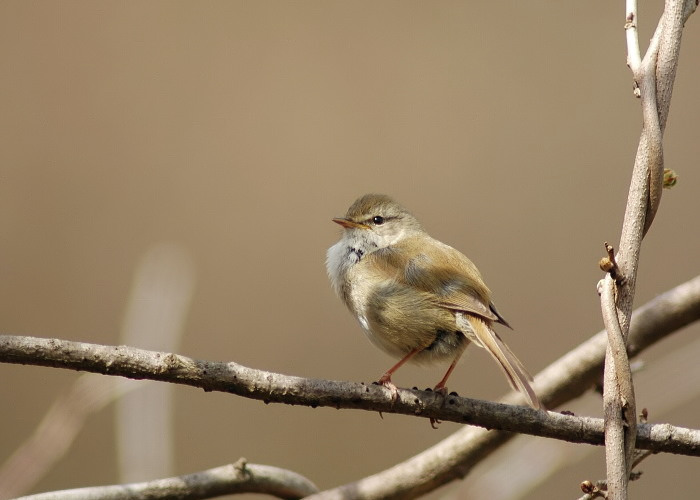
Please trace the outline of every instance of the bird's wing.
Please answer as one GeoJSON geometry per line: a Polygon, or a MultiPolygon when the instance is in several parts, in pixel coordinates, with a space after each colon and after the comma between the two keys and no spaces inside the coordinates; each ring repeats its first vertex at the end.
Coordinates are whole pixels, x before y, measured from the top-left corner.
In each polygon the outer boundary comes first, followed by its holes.
{"type": "Polygon", "coordinates": [[[508,325],[498,313],[490,300],[490,292],[483,282],[477,269],[468,258],[453,248],[429,237],[425,236],[420,238],[411,237],[405,238],[396,244],[376,251],[367,256],[386,277],[390,277],[401,283],[430,294],[436,305],[450,310],[471,313],[487,319],[508,325]]]}

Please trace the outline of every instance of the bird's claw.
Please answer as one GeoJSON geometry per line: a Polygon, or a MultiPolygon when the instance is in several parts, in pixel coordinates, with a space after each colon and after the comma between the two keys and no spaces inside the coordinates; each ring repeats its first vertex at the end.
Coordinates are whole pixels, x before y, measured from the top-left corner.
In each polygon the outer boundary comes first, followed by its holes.
{"type": "MultiPolygon", "coordinates": [[[[433,389],[433,392],[437,393],[443,397],[443,403],[444,405],[444,400],[448,393],[447,387],[441,384],[437,384],[433,389]]],[[[436,418],[430,418],[430,424],[433,429],[438,429],[437,425],[443,422],[436,418]]]]}
{"type": "Polygon", "coordinates": [[[438,425],[443,422],[442,421],[438,419],[434,418],[430,418],[429,420],[432,428],[437,430],[438,429],[437,425],[438,425]]]}

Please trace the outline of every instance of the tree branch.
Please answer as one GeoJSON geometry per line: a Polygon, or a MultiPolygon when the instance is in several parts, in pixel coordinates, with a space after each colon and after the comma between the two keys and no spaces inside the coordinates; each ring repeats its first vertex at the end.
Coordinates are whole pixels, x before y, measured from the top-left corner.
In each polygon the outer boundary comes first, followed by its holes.
{"type": "MultiPolygon", "coordinates": [[[[360,409],[417,415],[511,431],[528,433],[577,442],[602,444],[603,420],[539,412],[531,409],[450,396],[443,406],[440,396],[430,392],[399,390],[399,399],[394,405],[390,391],[378,386],[292,377],[249,368],[233,363],[198,361],[187,357],[120,346],[102,346],[75,342],[27,337],[0,336],[0,361],[13,363],[60,367],[140,379],[146,378],[194,386],[209,391],[222,391],[271,402],[360,409]]],[[[358,482],[319,494],[323,498],[358,498],[348,495],[349,491],[363,492],[364,498],[412,498],[468,473],[472,466],[510,438],[513,434],[466,427],[445,440],[404,463],[358,482]]],[[[628,350],[632,357],[670,333],[700,319],[700,275],[655,298],[634,312],[628,350]]],[[[570,352],[541,372],[536,379],[535,386],[544,402],[552,408],[589,390],[599,379],[607,342],[604,330],[570,352]]],[[[694,455],[700,454],[700,432],[666,425],[641,425],[637,443],[638,448],[694,455]]],[[[510,394],[506,402],[522,402],[517,394],[510,394]]]]}
{"type": "MultiPolygon", "coordinates": [[[[400,389],[398,400],[394,401],[390,392],[384,387],[359,383],[308,379],[252,369],[232,362],[227,363],[198,360],[175,354],[169,354],[123,346],[108,346],[34,337],[0,336],[0,358],[7,361],[86,370],[96,373],[166,381],[235,394],[267,402],[359,409],[420,416],[489,428],[555,438],[580,443],[603,444],[603,419],[565,415],[552,412],[543,412],[524,407],[451,396],[446,397],[427,391],[400,389]]],[[[658,425],[648,427],[639,442],[639,448],[700,456],[700,433],[674,427],[673,434],[677,436],[688,436],[689,441],[684,438],[667,440],[666,433],[659,433],[658,425]]]]}
{"type": "Polygon", "coordinates": [[[623,500],[627,498],[627,485],[635,450],[636,432],[636,406],[629,360],[623,347],[627,339],[632,311],[641,243],[651,225],[658,210],[662,194],[664,167],[662,141],[678,62],[683,26],[688,17],[696,8],[696,0],[667,0],[665,8],[645,56],[641,61],[637,27],[637,0],[626,0],[626,36],[628,52],[627,60],[635,82],[635,95],[641,97],[643,125],[633,171],[623,225],[617,261],[625,282],[617,288],[612,275],[603,280],[601,298],[605,326],[609,334],[610,346],[607,351],[604,381],[604,413],[605,417],[607,482],[611,500],[623,500]]]}
{"type": "Polygon", "coordinates": [[[111,500],[172,499],[189,500],[209,498],[223,495],[245,493],[262,493],[285,499],[293,499],[305,497],[318,491],[317,487],[310,481],[299,474],[280,468],[264,465],[248,464],[244,458],[235,463],[191,474],[146,482],[129,484],[82,488],[50,492],[22,497],[21,500],[111,500]]]}
{"type": "Polygon", "coordinates": [[[631,459],[634,453],[637,433],[636,407],[631,368],[626,350],[626,336],[622,330],[615,305],[615,282],[611,275],[600,281],[601,306],[608,339],[604,372],[604,407],[607,484],[617,484],[616,487],[609,487],[611,491],[626,491],[629,475],[631,471],[631,459]]]}

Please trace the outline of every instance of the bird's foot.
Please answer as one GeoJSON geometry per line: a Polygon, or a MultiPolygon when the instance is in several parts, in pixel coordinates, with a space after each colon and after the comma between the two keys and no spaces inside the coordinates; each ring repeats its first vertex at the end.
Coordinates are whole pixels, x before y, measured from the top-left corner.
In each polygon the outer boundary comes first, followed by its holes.
{"type": "Polygon", "coordinates": [[[443,384],[438,383],[440,384],[436,385],[433,389],[433,392],[437,393],[443,396],[443,397],[447,396],[448,392],[448,391],[447,387],[443,384]]]}
{"type": "Polygon", "coordinates": [[[392,403],[395,403],[398,399],[399,395],[397,386],[392,383],[391,379],[391,375],[387,373],[382,376],[376,383],[377,384],[385,387],[390,390],[391,394],[392,403]]]}
{"type": "MultiPolygon", "coordinates": [[[[443,404],[448,392],[447,388],[442,381],[433,388],[433,392],[440,394],[443,398],[443,404]]],[[[443,422],[438,419],[434,418],[430,418],[430,424],[433,429],[437,429],[438,424],[443,422]]]]}

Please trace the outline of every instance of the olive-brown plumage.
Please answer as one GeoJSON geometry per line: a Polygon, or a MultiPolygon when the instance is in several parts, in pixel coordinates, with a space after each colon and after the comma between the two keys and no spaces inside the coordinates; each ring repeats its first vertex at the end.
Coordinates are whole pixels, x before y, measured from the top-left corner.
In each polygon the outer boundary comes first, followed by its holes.
{"type": "Polygon", "coordinates": [[[401,359],[380,378],[379,382],[392,388],[391,376],[405,361],[425,362],[450,361],[449,370],[434,389],[445,392],[448,377],[470,341],[487,350],[499,364],[512,387],[521,392],[532,407],[543,408],[529,382],[531,378],[521,363],[492,328],[493,322],[509,326],[492,303],[491,294],[475,265],[459,251],[429,236],[414,216],[386,195],[369,194],[359,198],[349,209],[345,217],[332,220],[344,227],[342,239],[328,250],[327,269],[334,289],[359,321],[372,342],[386,352],[401,359]]]}

